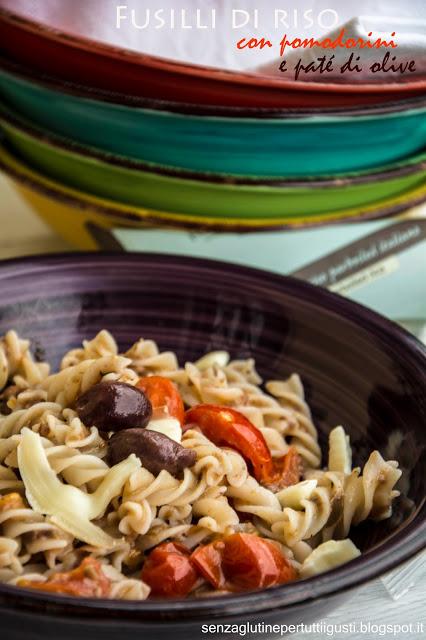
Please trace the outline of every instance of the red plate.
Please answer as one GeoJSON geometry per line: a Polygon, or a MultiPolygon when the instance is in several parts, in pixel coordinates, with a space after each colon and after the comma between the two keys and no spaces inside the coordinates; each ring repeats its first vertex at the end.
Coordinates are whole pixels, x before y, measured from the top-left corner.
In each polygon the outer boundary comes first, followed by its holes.
{"type": "Polygon", "coordinates": [[[426,79],[394,83],[372,84],[332,84],[288,81],[185,64],[143,54],[61,31],[8,10],[0,8],[0,51],[14,60],[29,66],[35,70],[50,74],[91,87],[136,96],[148,97],[188,103],[242,107],[288,107],[295,108],[352,106],[379,103],[421,95],[426,92],[426,79]]]}

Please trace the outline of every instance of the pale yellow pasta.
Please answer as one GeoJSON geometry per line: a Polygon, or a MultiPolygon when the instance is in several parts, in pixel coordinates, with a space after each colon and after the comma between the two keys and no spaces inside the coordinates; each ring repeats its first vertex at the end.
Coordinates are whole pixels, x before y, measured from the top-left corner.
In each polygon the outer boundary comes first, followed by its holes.
{"type": "Polygon", "coordinates": [[[323,487],[314,487],[311,491],[308,498],[303,496],[300,502],[300,508],[296,509],[289,507],[282,506],[278,497],[269,490],[259,485],[254,478],[249,478],[243,487],[228,489],[227,494],[234,499],[234,503],[238,511],[250,513],[260,519],[269,527],[272,537],[291,547],[303,540],[308,540],[321,530],[326,524],[331,512],[331,499],[329,491],[323,487]]]}
{"type": "Polygon", "coordinates": [[[157,508],[149,504],[148,500],[144,499],[139,502],[129,500],[125,500],[118,510],[117,513],[119,520],[119,530],[122,534],[129,535],[137,534],[138,535],[145,535],[149,530],[156,516],[157,508]]]}
{"type": "Polygon", "coordinates": [[[14,411],[9,415],[4,417],[0,417],[0,438],[5,438],[20,433],[23,427],[28,427],[33,428],[37,425],[42,423],[47,416],[59,416],[62,410],[61,404],[53,402],[39,402],[27,409],[19,409],[14,411]]]}
{"type": "Polygon", "coordinates": [[[61,370],[74,366],[85,360],[97,359],[102,357],[115,356],[118,354],[118,348],[115,340],[111,334],[105,330],[101,330],[92,340],[84,340],[81,348],[78,348],[68,351],[62,359],[60,367],[61,370]]]}
{"type": "Polygon", "coordinates": [[[4,536],[0,536],[0,578],[3,570],[3,574],[8,581],[12,576],[21,574],[23,570],[22,568],[22,564],[18,556],[20,549],[20,543],[16,540],[12,538],[4,536]]]}
{"type": "Polygon", "coordinates": [[[67,368],[56,374],[51,375],[46,378],[41,385],[41,388],[47,392],[47,400],[57,403],[64,407],[68,406],[72,406],[78,396],[86,391],[92,386],[105,379],[122,381],[135,384],[139,377],[128,366],[131,362],[129,359],[121,356],[107,356],[95,359],[84,360],[78,364],[67,368]]]}
{"type": "Polygon", "coordinates": [[[197,460],[194,466],[194,472],[204,476],[208,486],[219,484],[226,478],[227,483],[231,486],[240,486],[246,479],[248,475],[247,465],[242,457],[236,452],[231,449],[221,448],[215,445],[199,431],[194,429],[189,429],[183,436],[181,443],[185,447],[196,451],[197,456],[197,460]]]}
{"type": "Polygon", "coordinates": [[[149,374],[160,375],[164,375],[177,369],[178,365],[176,355],[171,351],[160,352],[155,342],[151,340],[139,339],[124,355],[131,360],[131,368],[140,376],[144,376],[149,374]]]}
{"type": "MultiPolygon", "coordinates": [[[[323,532],[323,538],[346,538],[352,525],[356,525],[367,519],[380,520],[387,518],[391,515],[392,502],[400,493],[394,488],[401,475],[397,462],[384,460],[378,451],[373,451],[362,469],[356,468],[347,473],[332,470],[326,471],[313,471],[309,473],[309,478],[316,478],[319,484],[327,488],[337,505],[336,513],[331,523],[329,522],[323,532]]],[[[347,437],[342,428],[338,427],[330,433],[330,448],[336,445],[336,433],[342,443],[345,439],[345,446],[350,446],[347,437]]],[[[332,454],[331,459],[336,458],[332,454]]]]}
{"type": "Polygon", "coordinates": [[[236,511],[230,506],[226,496],[222,494],[226,491],[226,487],[209,487],[200,498],[193,503],[192,508],[192,512],[199,526],[209,530],[214,533],[220,533],[224,534],[230,531],[239,524],[239,518],[236,511]]]}
{"type": "Polygon", "coordinates": [[[48,519],[40,514],[35,513],[32,509],[23,505],[22,508],[12,508],[3,510],[0,514],[0,528],[4,535],[18,544],[20,554],[24,563],[33,555],[41,553],[45,555],[46,565],[50,568],[54,566],[58,558],[71,548],[72,541],[72,537],[60,528],[49,522],[48,519]]]}
{"type": "Polygon", "coordinates": [[[97,560],[110,583],[108,598],[143,600],[149,596],[149,586],[139,578],[147,554],[164,541],[177,541],[192,549],[235,533],[246,533],[272,539],[303,578],[357,557],[358,551],[347,538],[351,527],[369,518],[376,520],[390,517],[393,499],[398,495],[395,485],[401,474],[396,462],[384,460],[378,451],[373,451],[362,469],[353,468],[349,439],[342,426],[330,433],[328,467],[320,470],[321,456],[317,434],[298,374],[263,385],[252,358],[233,360],[227,351],[212,351],[180,368],[175,353],[161,350],[153,340],[141,338],[122,354],[113,336],[106,329],[63,356],[59,372],[49,375],[49,365],[33,361],[29,342],[10,330],[0,341],[0,389],[6,415],[0,415],[0,582],[16,585],[22,579],[43,583],[57,572],[73,570],[87,555],[97,560]],[[300,482],[273,491],[254,478],[252,465],[237,450],[212,443],[196,424],[182,426],[175,417],[153,416],[147,427],[195,452],[195,463],[175,476],[164,469],[152,474],[133,453],[116,465],[109,466],[109,436],[93,424],[84,424],[77,413],[75,400],[97,383],[110,380],[136,385],[140,376],[161,375],[175,382],[187,408],[206,402],[235,409],[247,417],[262,434],[273,459],[285,456],[291,446],[298,452],[304,468],[300,482]]]}
{"type": "Polygon", "coordinates": [[[291,412],[288,417],[290,423],[285,429],[283,433],[286,437],[291,437],[291,443],[305,461],[308,466],[316,468],[320,466],[321,460],[321,452],[318,442],[317,431],[313,422],[310,409],[305,400],[303,386],[300,378],[297,374],[293,374],[287,381],[271,381],[266,384],[266,389],[272,396],[276,397],[281,407],[286,409],[291,412]]]}
{"type": "Polygon", "coordinates": [[[14,384],[21,388],[25,388],[32,385],[40,383],[49,373],[49,366],[46,362],[40,363],[35,362],[29,349],[30,345],[29,341],[20,339],[15,331],[9,330],[4,336],[0,338],[0,391],[5,387],[8,381],[13,381],[14,384]]]}

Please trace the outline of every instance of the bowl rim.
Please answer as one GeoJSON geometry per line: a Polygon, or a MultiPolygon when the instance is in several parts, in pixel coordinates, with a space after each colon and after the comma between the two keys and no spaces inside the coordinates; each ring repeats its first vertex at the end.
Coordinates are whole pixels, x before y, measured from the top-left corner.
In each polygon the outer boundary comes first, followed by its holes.
{"type": "Polygon", "coordinates": [[[325,216],[321,214],[316,217],[275,220],[271,219],[259,221],[254,218],[252,222],[245,220],[241,222],[235,218],[227,218],[233,221],[228,223],[207,216],[205,220],[189,214],[170,213],[103,200],[93,195],[60,185],[55,181],[35,171],[9,153],[0,142],[0,169],[15,181],[34,192],[80,211],[89,211],[103,215],[115,221],[120,218],[125,223],[134,223],[154,226],[163,228],[199,232],[253,233],[258,232],[296,230],[319,227],[339,223],[352,223],[385,219],[401,213],[426,201],[426,187],[419,187],[409,192],[409,197],[405,194],[381,204],[363,208],[348,216],[347,212],[339,212],[325,216]],[[12,165],[18,165],[17,169],[12,165]]]}
{"type": "MultiPolygon", "coordinates": [[[[40,72],[3,56],[0,56],[0,70],[4,73],[14,76],[23,81],[41,86],[47,89],[85,100],[110,104],[117,108],[144,109],[169,113],[176,115],[188,115],[200,117],[247,120],[251,119],[262,120],[286,119],[291,120],[309,119],[323,116],[330,119],[373,117],[379,115],[389,116],[408,111],[411,107],[415,110],[426,106],[426,95],[398,99],[394,99],[388,102],[356,106],[298,108],[274,107],[245,107],[196,104],[149,97],[134,96],[80,84],[59,78],[50,74],[40,72]]],[[[423,84],[426,91],[426,78],[423,84]]],[[[321,83],[308,83],[316,86],[321,83]]],[[[0,22],[2,10],[0,6],[0,22]]],[[[401,83],[395,83],[397,87],[401,83]]],[[[298,81],[298,85],[303,84],[298,81]]]]}
{"type": "Polygon", "coordinates": [[[0,20],[50,41],[57,42],[70,48],[75,49],[128,64],[140,66],[144,65],[157,71],[171,71],[182,76],[187,76],[207,78],[211,81],[218,80],[227,83],[235,83],[241,85],[249,85],[255,88],[281,88],[319,92],[326,91],[340,93],[360,94],[397,92],[402,93],[408,90],[426,89],[426,78],[423,74],[419,79],[412,81],[381,83],[346,84],[290,81],[272,78],[267,76],[231,71],[176,61],[161,57],[145,54],[129,49],[106,43],[59,29],[30,18],[12,10],[0,7],[0,20]]]}
{"type": "Polygon", "coordinates": [[[253,177],[202,171],[197,171],[130,158],[87,145],[34,124],[21,115],[13,114],[5,105],[0,105],[0,126],[8,127],[34,141],[38,148],[45,146],[59,151],[69,158],[76,157],[95,166],[105,165],[122,170],[128,174],[144,173],[187,184],[200,183],[207,187],[220,185],[224,189],[233,188],[238,191],[250,190],[250,187],[265,187],[261,192],[274,191],[284,188],[302,190],[347,188],[363,185],[382,183],[418,173],[426,170],[426,150],[408,158],[360,172],[348,172],[332,176],[280,177],[274,178],[257,176],[253,177]]]}
{"type": "MultiPolygon", "coordinates": [[[[55,610],[70,615],[82,610],[90,614],[134,614],[142,622],[144,613],[153,616],[164,614],[178,614],[178,621],[202,619],[208,612],[225,616],[244,612],[248,609],[257,613],[270,609],[279,609],[339,593],[365,583],[405,562],[426,548],[426,496],[403,528],[390,536],[386,541],[347,564],[311,578],[263,590],[196,600],[182,599],[159,601],[135,601],[77,598],[37,592],[10,585],[0,584],[0,603],[40,607],[45,606],[51,614],[55,610]]],[[[120,263],[124,265],[168,269],[176,266],[184,272],[192,267],[202,271],[205,278],[217,278],[219,274],[234,277],[240,284],[265,286],[265,279],[268,287],[321,307],[372,334],[394,353],[400,352],[406,359],[408,353],[411,362],[418,370],[422,380],[426,384],[426,347],[406,330],[367,307],[322,288],[289,276],[285,276],[259,269],[215,260],[151,253],[125,253],[107,252],[94,255],[91,251],[22,257],[0,262],[0,289],[4,279],[26,274],[40,277],[63,267],[74,273],[77,266],[97,266],[102,272],[102,266],[120,263]]]]}
{"type": "Polygon", "coordinates": [[[208,218],[201,220],[195,216],[185,214],[169,213],[128,205],[124,206],[112,201],[106,201],[86,193],[68,187],[64,187],[57,182],[33,170],[12,155],[0,144],[0,168],[15,181],[34,192],[80,211],[89,211],[107,216],[113,220],[120,219],[124,222],[158,226],[165,228],[201,232],[227,232],[248,233],[305,229],[343,222],[352,223],[385,219],[403,212],[426,201],[426,187],[417,188],[409,192],[410,197],[402,196],[388,201],[384,204],[364,208],[349,216],[343,212],[330,215],[291,220],[276,220],[270,219],[259,222],[256,218],[251,223],[245,220],[241,222],[234,217],[230,223],[223,223],[218,219],[208,218]],[[18,165],[18,170],[12,165],[18,165]]]}

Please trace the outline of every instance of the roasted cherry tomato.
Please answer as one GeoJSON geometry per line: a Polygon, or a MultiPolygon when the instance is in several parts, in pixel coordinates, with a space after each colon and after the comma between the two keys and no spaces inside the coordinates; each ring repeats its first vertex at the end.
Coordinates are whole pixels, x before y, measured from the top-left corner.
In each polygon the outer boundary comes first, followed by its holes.
{"type": "Polygon", "coordinates": [[[226,579],[222,569],[223,555],[225,544],[222,540],[198,547],[191,555],[191,560],[198,571],[202,574],[205,579],[217,589],[223,589],[226,584],[226,579]]]}
{"type": "Polygon", "coordinates": [[[231,447],[240,453],[251,465],[255,476],[258,481],[277,490],[299,481],[301,470],[300,458],[296,452],[292,450],[288,459],[290,452],[283,457],[273,459],[263,435],[260,430],[256,427],[242,414],[234,409],[208,404],[202,404],[188,410],[185,415],[185,422],[187,426],[195,423],[208,438],[217,445],[231,447]]]}
{"type": "Polygon", "coordinates": [[[230,591],[237,591],[264,588],[293,580],[297,577],[296,571],[274,543],[252,534],[237,533],[229,536],[220,541],[201,546],[192,553],[191,560],[206,580],[216,589],[226,589],[230,591]]]}
{"type": "Polygon", "coordinates": [[[140,378],[136,386],[143,391],[151,403],[153,411],[153,418],[161,418],[166,414],[177,419],[182,425],[184,420],[184,405],[182,399],[176,386],[173,382],[166,378],[161,376],[149,376],[140,378]]]}
{"type": "MultiPolygon", "coordinates": [[[[295,484],[299,482],[302,474],[302,460],[294,447],[290,447],[287,453],[282,457],[274,460],[274,465],[276,469],[276,475],[277,489],[295,484]]],[[[269,484],[270,488],[274,488],[274,479],[269,484]]]]}
{"type": "Polygon", "coordinates": [[[190,552],[183,544],[171,543],[163,543],[156,547],[149,555],[144,564],[141,574],[141,579],[150,586],[151,590],[150,595],[156,597],[185,597],[193,588],[197,581],[198,577],[196,572],[189,558],[190,552]]]}
{"type": "Polygon", "coordinates": [[[20,587],[31,588],[47,592],[63,594],[81,597],[104,597],[108,596],[110,589],[110,581],[105,575],[102,570],[102,566],[99,561],[93,558],[85,558],[77,568],[68,572],[58,573],[52,575],[46,582],[42,582],[22,579],[17,583],[20,587]]]}
{"type": "Polygon", "coordinates": [[[251,534],[237,533],[227,537],[225,541],[222,564],[224,575],[239,589],[246,590],[267,587],[284,583],[296,579],[297,573],[287,559],[273,542],[251,534]]]}

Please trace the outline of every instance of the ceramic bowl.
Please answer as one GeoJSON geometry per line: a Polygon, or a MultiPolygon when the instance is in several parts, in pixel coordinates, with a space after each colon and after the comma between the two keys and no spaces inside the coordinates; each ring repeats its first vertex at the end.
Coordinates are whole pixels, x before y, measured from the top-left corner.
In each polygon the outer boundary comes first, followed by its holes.
{"type": "Polygon", "coordinates": [[[156,638],[160,640],[206,637],[201,625],[211,623],[234,624],[263,622],[269,624],[305,624],[324,616],[353,596],[353,590],[413,557],[426,545],[425,465],[426,363],[425,349],[414,338],[395,325],[363,307],[320,289],[293,279],[218,262],[153,255],[78,255],[39,257],[0,263],[0,334],[12,326],[43,349],[47,359],[57,367],[61,354],[104,327],[112,331],[123,349],[141,335],[156,340],[162,349],[173,349],[181,360],[193,360],[209,349],[227,349],[237,358],[254,357],[262,377],[281,378],[296,370],[301,374],[323,445],[330,429],[341,422],[347,428],[354,449],[354,465],[361,464],[375,447],[385,456],[389,450],[402,466],[401,497],[395,501],[393,518],[378,523],[368,522],[352,530],[352,537],[364,552],[357,560],[319,576],[262,591],[233,596],[185,600],[135,602],[72,598],[0,585],[0,611],[3,635],[9,640],[58,638],[69,640],[156,638]]]}
{"type": "Polygon", "coordinates": [[[20,160],[5,149],[0,147],[0,166],[12,180],[14,186],[33,209],[40,216],[66,240],[80,249],[94,249],[105,246],[98,239],[99,234],[104,231],[109,243],[112,230],[124,228],[143,229],[148,227],[173,231],[179,230],[194,233],[232,233],[232,246],[236,250],[252,232],[280,232],[311,226],[318,226],[338,222],[369,220],[392,216],[425,201],[426,197],[426,185],[421,185],[398,196],[382,200],[379,204],[342,210],[324,214],[268,218],[262,217],[241,219],[230,215],[226,217],[198,216],[157,210],[126,205],[92,195],[63,185],[30,168],[20,160]]]}
{"type": "MultiPolygon", "coordinates": [[[[283,81],[279,78],[225,71],[158,58],[91,40],[82,35],[68,32],[64,29],[54,29],[31,18],[33,3],[29,0],[25,11],[20,15],[4,8],[0,10],[0,40],[3,53],[37,71],[47,72],[71,81],[132,95],[137,95],[203,104],[218,105],[274,107],[304,107],[314,104],[318,107],[376,103],[388,101],[403,96],[421,95],[426,89],[426,80],[422,78],[418,80],[376,84],[329,84],[318,82],[283,81]]],[[[55,12],[54,2],[51,10],[55,12]]]]}
{"type": "Polygon", "coordinates": [[[410,158],[404,163],[375,172],[353,177],[337,176],[333,179],[293,181],[278,181],[237,179],[213,174],[191,174],[169,168],[128,161],[82,146],[30,126],[25,122],[0,112],[0,126],[6,138],[8,148],[37,171],[63,184],[94,195],[130,205],[201,216],[255,218],[314,216],[352,208],[369,206],[400,195],[425,183],[426,175],[426,153],[410,158]]]}
{"type": "Polygon", "coordinates": [[[237,118],[248,118],[269,119],[304,117],[315,115],[325,115],[338,117],[344,115],[356,116],[361,115],[376,115],[396,113],[416,108],[425,104],[425,91],[415,96],[406,96],[402,94],[383,102],[358,105],[356,101],[350,104],[333,106],[319,106],[312,101],[303,106],[266,107],[250,106],[214,105],[184,101],[179,101],[155,97],[137,96],[86,85],[64,79],[62,75],[52,75],[43,70],[38,71],[28,66],[23,65],[5,56],[4,51],[0,57],[0,68],[7,72],[33,82],[38,82],[58,92],[70,93],[76,97],[93,99],[118,105],[143,108],[158,111],[165,111],[185,114],[237,118]]]}
{"type": "Polygon", "coordinates": [[[112,153],[135,159],[197,171],[245,175],[290,177],[304,175],[319,176],[367,169],[396,161],[419,152],[426,145],[426,107],[424,102],[415,108],[385,114],[372,112],[364,116],[338,115],[291,116],[276,118],[247,118],[192,115],[119,105],[114,103],[86,98],[52,88],[40,80],[35,81],[4,69],[0,71],[0,97],[11,110],[27,118],[37,125],[81,143],[112,153]]]}

